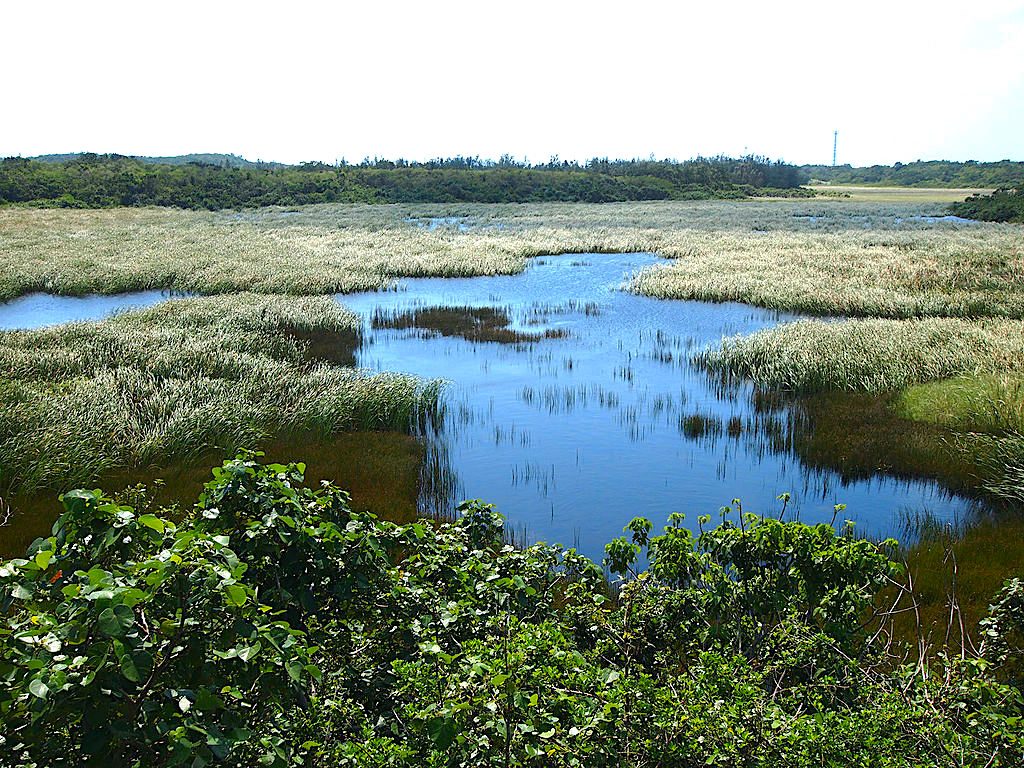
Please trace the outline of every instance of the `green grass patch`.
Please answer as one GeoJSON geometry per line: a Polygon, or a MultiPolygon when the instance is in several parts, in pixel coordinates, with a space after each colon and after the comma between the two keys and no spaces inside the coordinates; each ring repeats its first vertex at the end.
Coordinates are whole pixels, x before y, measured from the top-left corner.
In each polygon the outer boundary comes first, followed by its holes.
{"type": "Polygon", "coordinates": [[[890,392],[918,384],[947,379],[969,373],[994,375],[1024,369],[1024,322],[1017,320],[985,320],[950,318],[909,319],[905,320],[871,318],[836,322],[804,320],[784,324],[750,335],[725,338],[719,347],[699,353],[694,360],[724,380],[750,379],[761,387],[799,393],[830,391],[890,392]]]}
{"type": "Polygon", "coordinates": [[[1024,375],[977,374],[912,386],[903,390],[894,402],[894,410],[905,418],[916,421],[937,423],[957,430],[990,433],[1024,432],[1024,375]]]}

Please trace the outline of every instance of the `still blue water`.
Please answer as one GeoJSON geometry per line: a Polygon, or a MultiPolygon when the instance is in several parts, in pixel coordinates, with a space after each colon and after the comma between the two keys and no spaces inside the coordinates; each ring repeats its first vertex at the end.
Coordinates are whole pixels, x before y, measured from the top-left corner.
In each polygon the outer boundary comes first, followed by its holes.
{"type": "Polygon", "coordinates": [[[148,307],[182,294],[165,290],[151,290],[116,295],[61,296],[42,293],[29,294],[9,302],[0,303],[0,330],[31,329],[63,323],[102,319],[119,312],[148,307]]]}
{"type": "Polygon", "coordinates": [[[530,538],[576,545],[589,556],[601,558],[604,546],[633,516],[644,515],[660,525],[672,511],[685,512],[690,523],[739,497],[748,511],[777,512],[779,493],[793,494],[789,513],[809,522],[830,521],[835,503],[848,504],[843,517],[857,521],[859,530],[878,536],[902,533],[900,511],[929,511],[941,519],[965,518],[970,502],[946,494],[936,483],[877,476],[870,480],[845,483],[837,473],[809,469],[765,434],[771,420],[755,412],[747,390],[722,391],[689,361],[692,354],[730,335],[750,333],[797,317],[734,303],[715,304],[651,299],[619,290],[632,273],[662,260],[650,254],[603,255],[589,254],[536,258],[521,275],[462,279],[410,279],[399,282],[398,290],[337,296],[339,301],[364,317],[366,342],[357,357],[360,366],[375,370],[400,371],[446,380],[446,417],[431,448],[455,473],[454,498],[480,498],[492,503],[530,538]],[[373,315],[444,306],[496,307],[506,310],[514,328],[529,332],[562,331],[567,335],[523,344],[476,342],[414,330],[373,329],[373,315]],[[712,430],[686,429],[694,423],[712,423],[712,430]]]}

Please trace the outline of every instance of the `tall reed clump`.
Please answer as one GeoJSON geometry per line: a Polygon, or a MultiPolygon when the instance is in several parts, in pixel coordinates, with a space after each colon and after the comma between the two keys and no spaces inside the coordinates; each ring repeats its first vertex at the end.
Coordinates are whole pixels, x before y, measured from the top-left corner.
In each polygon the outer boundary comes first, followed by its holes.
{"type": "Polygon", "coordinates": [[[781,325],[746,336],[726,337],[718,348],[698,352],[694,361],[726,380],[746,377],[761,386],[793,392],[832,390],[877,392],[896,390],[918,383],[944,379],[966,373],[995,372],[1024,369],[1024,320],[964,320],[949,317],[912,320],[860,319],[835,322],[807,319],[781,325]]]}
{"type": "Polygon", "coordinates": [[[355,345],[359,319],[330,299],[240,295],[171,301],[149,310],[116,316],[103,322],[74,324],[33,331],[0,333],[0,486],[13,491],[92,482],[107,471],[198,455],[214,447],[229,450],[250,446],[270,434],[293,433],[326,436],[339,431],[389,429],[406,431],[434,407],[438,385],[396,373],[372,375],[318,359],[310,350],[355,345]]]}

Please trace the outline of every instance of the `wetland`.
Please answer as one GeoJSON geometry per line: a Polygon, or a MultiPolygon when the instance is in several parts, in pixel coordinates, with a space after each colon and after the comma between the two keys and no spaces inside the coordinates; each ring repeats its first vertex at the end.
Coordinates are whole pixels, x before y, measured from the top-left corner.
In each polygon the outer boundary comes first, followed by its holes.
{"type": "Polygon", "coordinates": [[[2,529],[4,550],[12,554],[50,525],[59,492],[81,484],[123,489],[161,476],[160,501],[192,499],[207,467],[242,447],[307,461],[312,472],[356,487],[355,504],[391,516],[448,515],[458,500],[472,496],[496,504],[523,541],[542,539],[577,546],[593,559],[631,517],[687,513],[690,520],[741,499],[745,508],[771,513],[781,493],[790,493],[788,513],[808,522],[831,521],[838,503],[861,535],[921,542],[921,531],[1011,521],[1020,420],[977,429],[986,404],[1008,398],[981,393],[970,413],[941,423],[905,405],[914,387],[1015,376],[1024,361],[1024,250],[1018,228],[948,218],[940,205],[911,199],[893,203],[823,200],[674,203],[383,206],[327,205],[214,212],[123,209],[98,211],[0,210],[0,244],[20,260],[0,277],[0,360],[3,364],[0,475],[12,521],[2,529]],[[418,446],[413,462],[403,433],[418,446]]]}
{"type": "MultiPolygon", "coordinates": [[[[76,755],[96,740],[163,760],[169,726],[235,739],[228,760],[241,765],[266,742],[314,764],[400,764],[427,743],[443,763],[465,733],[510,765],[609,748],[606,762],[679,744],[662,765],[733,761],[717,744],[740,743],[784,765],[875,763],[882,753],[907,766],[968,744],[971,765],[1020,765],[1018,614],[1024,531],[1024,247],[1019,227],[950,219],[937,204],[795,200],[666,204],[482,206],[333,206],[225,211],[0,209],[0,244],[18,267],[0,273],[0,545],[8,625],[0,698],[31,752],[76,755]],[[362,758],[371,741],[397,760],[362,758]],[[743,734],[777,731],[770,747],[743,734]]],[[[181,753],[206,765],[220,755],[189,738],[181,753]]]]}

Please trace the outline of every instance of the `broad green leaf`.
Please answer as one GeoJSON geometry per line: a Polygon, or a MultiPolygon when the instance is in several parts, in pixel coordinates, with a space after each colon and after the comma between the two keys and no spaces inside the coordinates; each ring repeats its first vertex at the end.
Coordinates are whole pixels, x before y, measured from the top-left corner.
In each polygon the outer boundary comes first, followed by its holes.
{"type": "Polygon", "coordinates": [[[29,684],[29,689],[30,693],[40,699],[46,699],[49,692],[49,689],[45,683],[38,678],[34,678],[29,684]]]}
{"type": "Polygon", "coordinates": [[[245,604],[247,599],[247,595],[245,589],[241,586],[237,584],[226,585],[224,589],[226,597],[231,604],[237,606],[241,606],[245,604]]]}
{"type": "Polygon", "coordinates": [[[141,679],[140,673],[136,666],[135,662],[130,654],[124,654],[120,660],[120,668],[123,676],[130,681],[138,683],[141,679]]]}
{"type": "Polygon", "coordinates": [[[456,733],[455,723],[451,719],[442,717],[435,717],[429,721],[427,727],[428,733],[436,749],[444,750],[451,746],[455,739],[456,733]]]}
{"type": "Polygon", "coordinates": [[[117,637],[124,633],[121,624],[112,608],[106,608],[100,614],[98,618],[98,626],[101,632],[110,637],[117,637]]]}
{"type": "Polygon", "coordinates": [[[54,554],[54,550],[40,550],[34,555],[34,560],[37,566],[42,570],[46,570],[54,554]]]}
{"type": "Polygon", "coordinates": [[[165,532],[166,527],[164,521],[156,516],[151,514],[139,516],[138,521],[142,524],[161,534],[165,532]]]}
{"type": "Polygon", "coordinates": [[[258,655],[262,647],[261,642],[257,641],[251,645],[243,647],[238,651],[238,657],[247,663],[258,655]]]}

